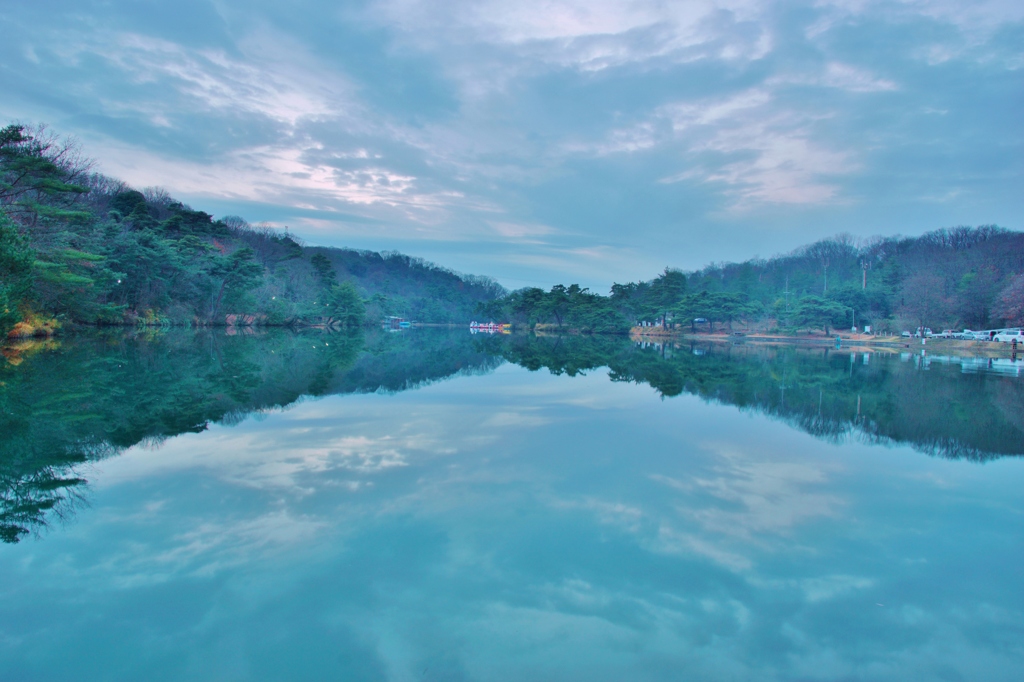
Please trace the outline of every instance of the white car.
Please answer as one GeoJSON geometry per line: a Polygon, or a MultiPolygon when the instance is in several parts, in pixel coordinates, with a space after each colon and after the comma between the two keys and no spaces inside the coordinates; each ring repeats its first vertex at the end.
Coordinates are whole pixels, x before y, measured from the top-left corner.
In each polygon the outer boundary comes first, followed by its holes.
{"type": "Polygon", "coordinates": [[[1024,343],[1024,329],[1016,328],[998,330],[992,340],[1007,343],[1011,343],[1015,340],[1017,341],[1018,345],[1024,343]]]}

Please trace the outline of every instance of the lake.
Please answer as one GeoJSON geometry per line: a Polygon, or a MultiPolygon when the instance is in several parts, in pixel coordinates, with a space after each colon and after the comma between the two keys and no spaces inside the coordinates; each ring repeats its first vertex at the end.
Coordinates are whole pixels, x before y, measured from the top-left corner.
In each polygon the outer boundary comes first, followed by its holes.
{"type": "Polygon", "coordinates": [[[1016,361],[738,344],[646,344],[619,337],[473,336],[462,330],[418,329],[400,333],[85,332],[5,350],[0,373],[0,680],[1018,680],[1024,665],[1024,378],[1016,361]]]}

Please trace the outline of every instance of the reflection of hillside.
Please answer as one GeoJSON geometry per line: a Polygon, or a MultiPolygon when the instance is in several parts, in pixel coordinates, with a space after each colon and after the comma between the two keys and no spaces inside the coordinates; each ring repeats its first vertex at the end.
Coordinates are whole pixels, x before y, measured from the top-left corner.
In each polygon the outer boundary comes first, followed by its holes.
{"type": "Polygon", "coordinates": [[[649,384],[665,397],[685,393],[769,414],[820,438],[836,442],[851,435],[877,442],[907,443],[920,450],[945,457],[984,460],[1001,455],[1024,455],[1024,380],[982,372],[964,372],[959,365],[932,363],[925,368],[912,358],[855,354],[819,349],[713,344],[672,347],[657,346],[639,347],[619,339],[576,336],[557,338],[517,337],[487,340],[492,350],[529,369],[549,368],[556,373],[571,373],[607,365],[612,380],[649,384]]]}
{"type": "Polygon", "coordinates": [[[221,333],[177,331],[158,335],[90,334],[64,340],[55,348],[20,357],[17,365],[0,360],[0,539],[13,543],[49,517],[70,513],[84,480],[75,472],[76,465],[106,457],[141,442],[154,442],[183,433],[203,431],[210,422],[236,423],[250,414],[284,406],[306,395],[405,390],[462,372],[476,372],[492,370],[501,361],[474,350],[466,335],[443,332],[362,336],[313,332],[302,334],[279,331],[269,334],[225,336],[221,333]]]}

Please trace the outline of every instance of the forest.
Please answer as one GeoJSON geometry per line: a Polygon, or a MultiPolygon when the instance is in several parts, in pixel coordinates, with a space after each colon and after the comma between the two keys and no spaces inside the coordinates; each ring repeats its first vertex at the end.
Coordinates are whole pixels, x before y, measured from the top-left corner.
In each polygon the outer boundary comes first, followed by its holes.
{"type": "Polygon", "coordinates": [[[462,275],[423,260],[396,253],[305,246],[295,235],[231,215],[220,219],[173,199],[166,191],[154,188],[140,190],[96,172],[73,140],[58,137],[45,129],[13,124],[0,129],[0,336],[48,333],[62,323],[101,325],[222,325],[230,323],[282,325],[323,324],[351,328],[392,315],[428,322],[468,322],[477,304],[505,293],[503,287],[486,278],[462,275]]]}
{"type": "Polygon", "coordinates": [[[993,226],[943,228],[919,236],[858,239],[844,233],[771,258],[714,264],[689,272],[670,267],[651,280],[612,285],[606,296],[575,284],[507,291],[490,278],[467,276],[405,254],[309,246],[289,232],[229,215],[219,219],[176,200],[159,188],[138,189],[97,173],[74,141],[14,123],[0,130],[0,337],[47,334],[63,323],[158,326],[238,324],[360,326],[393,315],[422,322],[463,324],[474,318],[513,323],[517,328],[574,330],[583,333],[624,333],[636,325],[656,325],[694,332],[739,328],[791,333],[871,326],[877,331],[897,333],[918,328],[979,329],[1024,325],[1024,234],[993,226]]]}
{"type": "Polygon", "coordinates": [[[975,330],[1024,325],[1024,234],[995,226],[959,227],[934,230],[918,237],[879,237],[860,241],[846,234],[824,239],[784,255],[735,263],[713,264],[692,273],[669,268],[652,280],[612,285],[608,296],[597,295],[577,285],[521,289],[480,305],[480,313],[531,328],[569,328],[585,332],[623,332],[635,325],[673,327],[692,332],[712,332],[735,326],[786,333],[814,330],[829,334],[832,329],[872,326],[876,331],[897,333],[922,327],[975,330]]]}

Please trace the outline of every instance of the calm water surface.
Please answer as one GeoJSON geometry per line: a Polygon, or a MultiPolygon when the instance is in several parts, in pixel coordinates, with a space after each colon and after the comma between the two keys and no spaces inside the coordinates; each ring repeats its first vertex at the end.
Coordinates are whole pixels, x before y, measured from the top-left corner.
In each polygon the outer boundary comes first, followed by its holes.
{"type": "Polygon", "coordinates": [[[1024,380],[1014,363],[744,346],[641,347],[620,339],[490,338],[418,330],[403,335],[82,335],[54,347],[13,350],[0,370],[0,443],[4,546],[0,545],[0,680],[1018,680],[1024,665],[1024,459],[1024,380]]]}

